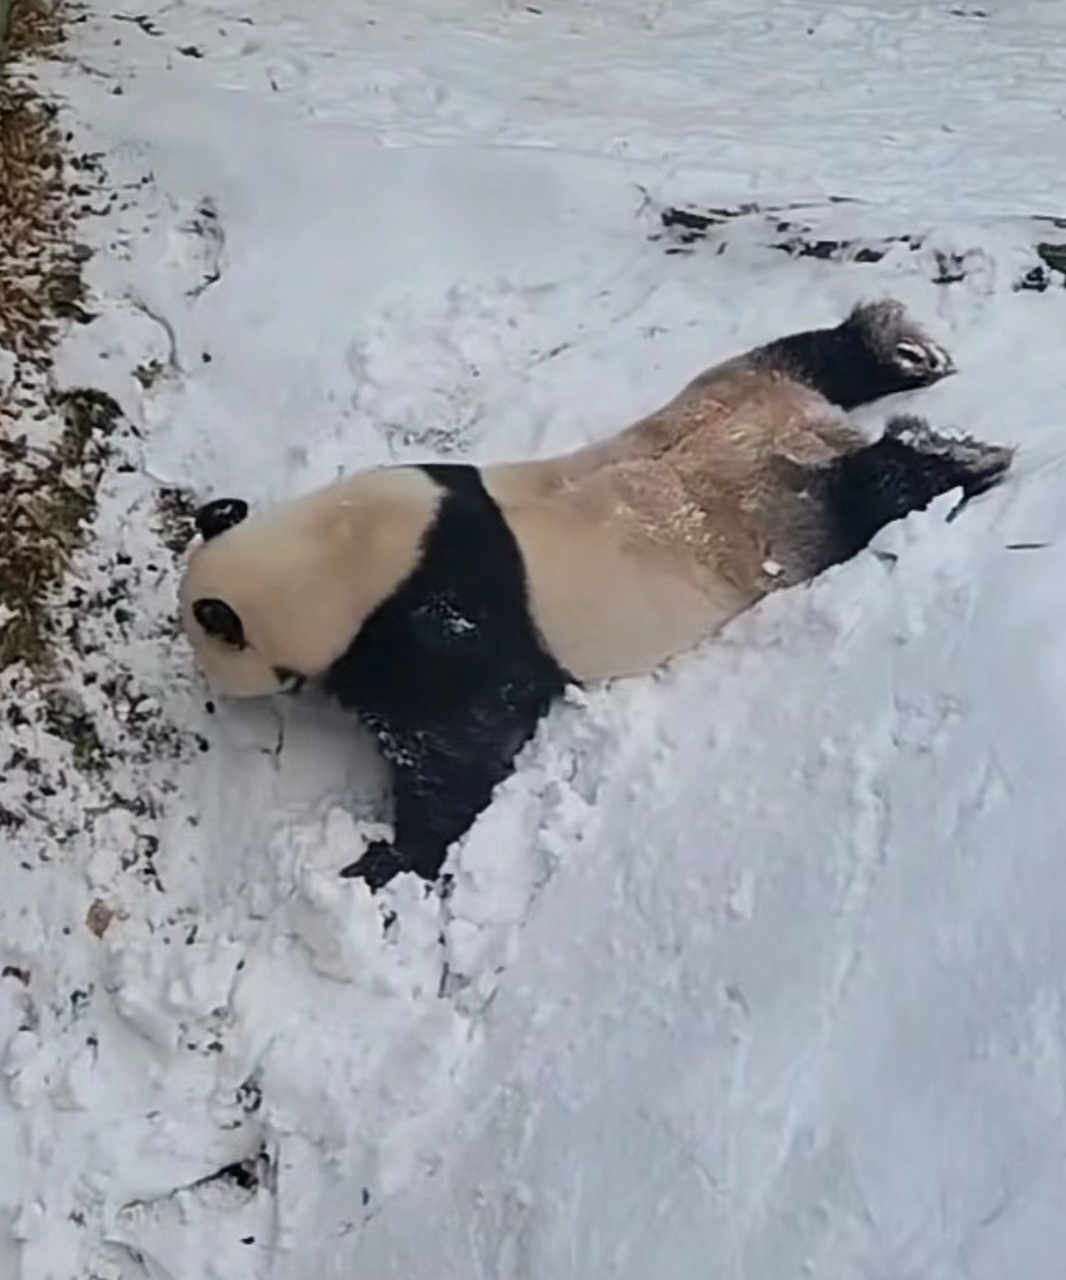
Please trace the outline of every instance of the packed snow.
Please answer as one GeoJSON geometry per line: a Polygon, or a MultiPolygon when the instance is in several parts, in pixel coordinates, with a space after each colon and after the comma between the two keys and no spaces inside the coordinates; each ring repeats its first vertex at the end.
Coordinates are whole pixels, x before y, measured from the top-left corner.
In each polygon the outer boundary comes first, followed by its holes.
{"type": "Polygon", "coordinates": [[[64,341],[56,380],[108,392],[125,413],[93,529],[65,590],[82,639],[65,666],[108,764],[90,771],[39,716],[7,718],[0,804],[23,822],[0,833],[0,1276],[5,1280],[570,1280],[786,1280],[1060,1280],[1066,1272],[1066,953],[1061,862],[1066,821],[1066,433],[1066,278],[1044,266],[1034,246],[1065,241],[1066,15],[1051,2],[655,0],[144,1],[133,14],[93,5],[42,82],[64,98],[73,149],[99,154],[115,200],[83,225],[96,318],[64,341]],[[954,355],[959,375],[862,415],[872,431],[899,408],[1020,451],[1007,483],[954,515],[954,496],[884,532],[873,549],[806,588],[777,595],[659,676],[589,691],[556,709],[452,860],[446,898],[402,877],[379,896],[337,874],[381,828],[383,774],[361,729],[316,699],[214,708],[170,622],[179,567],[156,511],[160,491],[272,501],[366,464],[440,457],[490,459],[551,453],[604,435],[658,405],[707,364],[794,329],[837,322],[858,298],[898,296],[954,355]],[[662,227],[664,206],[741,209],[690,240],[662,227]],[[782,251],[791,235],[875,249],[827,256],[782,251]]]}

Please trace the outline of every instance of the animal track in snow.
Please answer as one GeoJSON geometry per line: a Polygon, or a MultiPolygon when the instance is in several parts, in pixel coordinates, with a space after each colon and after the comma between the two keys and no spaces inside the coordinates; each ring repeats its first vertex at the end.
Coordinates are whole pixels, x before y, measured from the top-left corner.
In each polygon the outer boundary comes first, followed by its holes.
{"type": "Polygon", "coordinates": [[[226,238],[223,224],[215,200],[206,194],[194,201],[166,198],[161,208],[153,211],[145,244],[145,254],[151,253],[154,259],[154,273],[158,280],[170,283],[175,294],[194,300],[221,278],[226,238]]]}
{"type": "Polygon", "coordinates": [[[213,284],[220,280],[222,259],[225,246],[225,233],[216,205],[211,197],[204,197],[197,204],[194,213],[177,226],[176,231],[186,242],[187,262],[189,267],[198,270],[200,278],[186,293],[188,297],[197,297],[213,284]]]}

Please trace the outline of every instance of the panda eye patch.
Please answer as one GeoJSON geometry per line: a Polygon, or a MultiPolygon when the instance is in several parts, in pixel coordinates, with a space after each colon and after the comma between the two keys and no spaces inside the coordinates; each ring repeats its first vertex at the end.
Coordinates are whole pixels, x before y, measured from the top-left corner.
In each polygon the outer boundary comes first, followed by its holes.
{"type": "Polygon", "coordinates": [[[247,643],[240,617],[230,606],[220,599],[212,598],[200,598],[193,603],[193,616],[206,633],[234,648],[241,649],[245,648],[247,643]]]}

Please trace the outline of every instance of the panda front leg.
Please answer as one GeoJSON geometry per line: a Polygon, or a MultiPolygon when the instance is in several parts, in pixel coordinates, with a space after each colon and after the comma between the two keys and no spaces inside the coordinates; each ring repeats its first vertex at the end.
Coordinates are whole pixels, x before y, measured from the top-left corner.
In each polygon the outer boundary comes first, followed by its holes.
{"type": "Polygon", "coordinates": [[[418,768],[392,767],[392,782],[394,813],[394,833],[392,841],[376,841],[370,844],[360,859],[342,870],[342,877],[362,879],[374,893],[402,872],[411,871],[430,884],[437,879],[451,844],[461,837],[491,800],[493,789],[506,773],[498,769],[490,769],[472,759],[459,769],[442,754],[425,758],[418,768]]]}
{"type": "Polygon", "coordinates": [[[949,353],[930,339],[897,300],[888,299],[857,305],[841,324],[834,327],[800,332],[786,336],[752,351],[747,359],[752,366],[802,381],[831,403],[848,410],[900,392],[927,387],[955,372],[955,365],[949,353]]]}
{"type": "Polygon", "coordinates": [[[341,870],[342,877],[362,879],[374,893],[402,872],[411,871],[430,884],[437,879],[451,844],[465,833],[491,800],[493,790],[510,769],[489,768],[472,759],[461,769],[441,755],[424,760],[419,768],[393,767],[392,774],[394,813],[394,840],[371,842],[360,859],[341,870]]]}
{"type": "Polygon", "coordinates": [[[341,871],[342,877],[363,879],[374,892],[403,871],[411,871],[427,882],[436,881],[451,845],[463,835],[492,800],[494,790],[513,770],[515,757],[532,735],[556,692],[554,686],[533,690],[529,697],[512,698],[505,689],[500,695],[468,705],[461,715],[406,735],[387,734],[382,737],[390,767],[394,812],[393,840],[372,842],[361,858],[341,871]]]}

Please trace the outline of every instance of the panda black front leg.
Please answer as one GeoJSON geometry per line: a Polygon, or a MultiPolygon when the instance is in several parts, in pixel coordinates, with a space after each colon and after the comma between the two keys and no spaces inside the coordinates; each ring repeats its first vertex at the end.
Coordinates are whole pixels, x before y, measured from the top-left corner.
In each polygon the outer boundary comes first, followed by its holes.
{"type": "Polygon", "coordinates": [[[544,645],[530,613],[524,562],[515,536],[476,468],[465,464],[424,465],[422,469],[442,492],[435,516],[425,530],[412,571],[364,622],[348,650],[331,668],[326,686],[373,730],[392,773],[394,808],[393,864],[380,847],[372,849],[349,872],[380,884],[400,870],[412,870],[427,881],[436,880],[450,845],[462,836],[490,801],[495,787],[512,771],[514,759],[556,697],[564,691],[568,677],[544,645]]]}
{"type": "Polygon", "coordinates": [[[926,335],[899,302],[891,299],[857,305],[845,320],[833,328],[806,331],[787,336],[755,350],[749,358],[756,367],[776,371],[803,382],[837,406],[849,410],[892,394],[930,386],[956,371],[950,355],[926,335]]]}
{"type": "Polygon", "coordinates": [[[385,841],[379,840],[371,843],[360,858],[342,869],[339,875],[343,878],[364,880],[372,894],[379,891],[406,868],[392,845],[385,841]]]}
{"type": "Polygon", "coordinates": [[[426,751],[424,743],[414,762],[392,765],[392,783],[394,814],[393,842],[377,841],[370,844],[360,859],[341,870],[341,877],[362,879],[374,893],[402,872],[411,871],[427,882],[436,882],[451,844],[462,836],[491,800],[494,788],[511,772],[513,755],[489,748],[482,753],[461,736],[442,735],[437,731],[433,747],[426,751]]]}
{"type": "Polygon", "coordinates": [[[491,801],[495,788],[513,771],[514,760],[566,683],[551,663],[542,670],[521,669],[498,681],[486,676],[479,691],[444,719],[428,722],[409,732],[385,731],[378,736],[390,765],[394,812],[394,841],[373,843],[359,860],[340,872],[343,877],[364,879],[373,892],[404,871],[411,871],[430,883],[437,879],[451,845],[465,833],[491,801]]]}
{"type": "Polygon", "coordinates": [[[444,779],[423,768],[416,775],[405,769],[393,771],[394,833],[393,842],[375,841],[370,844],[360,859],[346,867],[340,873],[343,878],[362,879],[373,893],[384,887],[400,873],[411,871],[430,884],[437,879],[451,843],[462,834],[491,796],[491,786],[484,796],[484,804],[469,805],[458,810],[453,798],[449,803],[444,779]],[[441,805],[435,808],[430,800],[435,794],[441,798],[441,805]]]}

